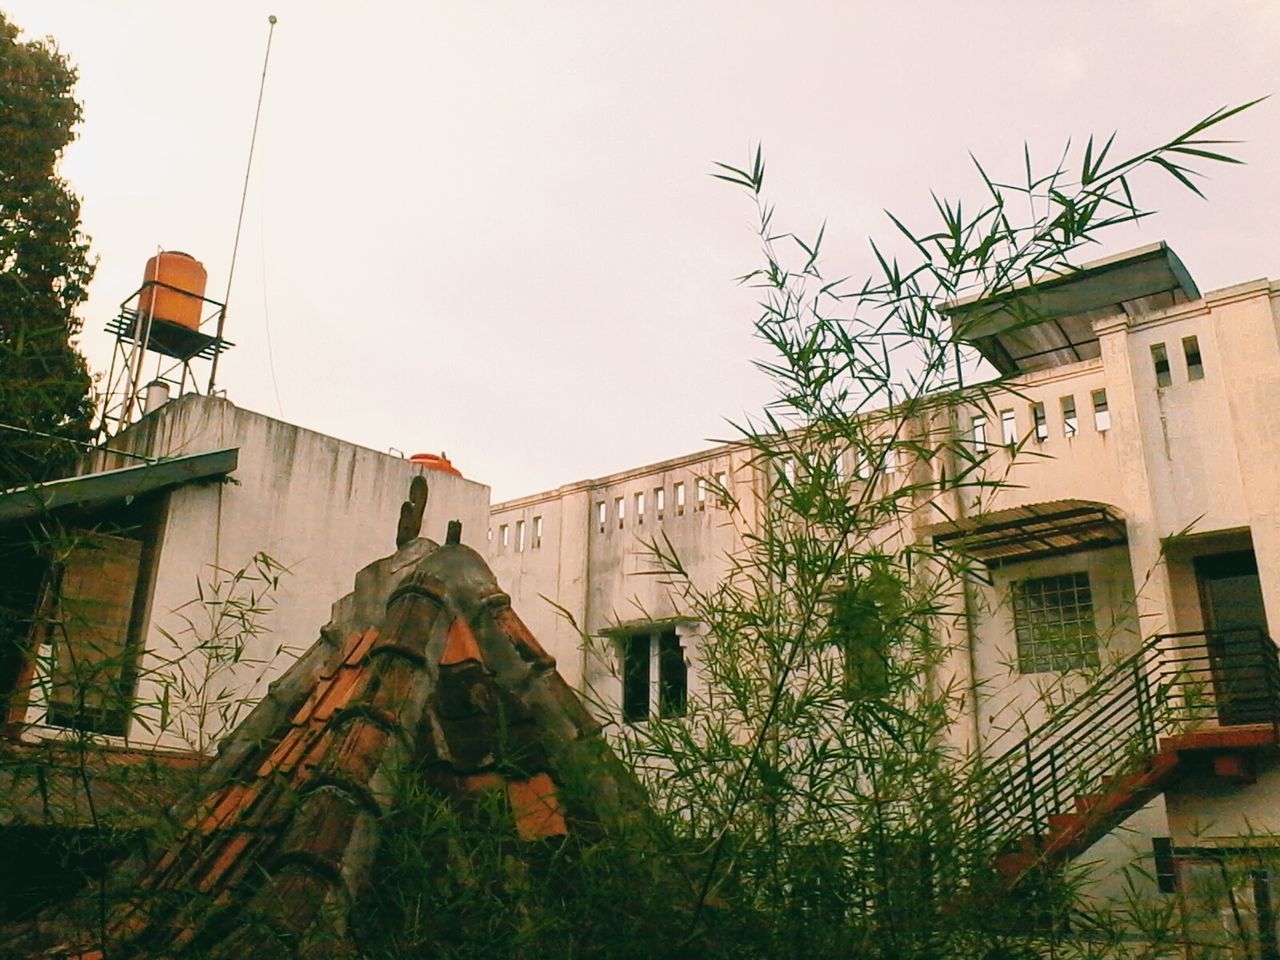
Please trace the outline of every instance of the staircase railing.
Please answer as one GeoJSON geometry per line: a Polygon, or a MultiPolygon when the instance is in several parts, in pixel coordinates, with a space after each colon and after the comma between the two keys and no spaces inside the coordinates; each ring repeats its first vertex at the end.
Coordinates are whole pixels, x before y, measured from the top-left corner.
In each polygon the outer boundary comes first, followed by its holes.
{"type": "Polygon", "coordinates": [[[1161,706],[1163,718],[1173,734],[1210,724],[1233,726],[1248,724],[1272,724],[1280,734],[1280,662],[1275,644],[1258,628],[1239,629],[1162,635],[1156,676],[1159,686],[1168,692],[1161,706]]]}
{"type": "Polygon", "coordinates": [[[1038,844],[1051,827],[1050,816],[1078,812],[1078,799],[1102,793],[1117,778],[1143,770],[1159,751],[1159,739],[1212,724],[1280,723],[1280,663],[1275,646],[1262,630],[1249,629],[1158,635],[1145,642],[1137,651],[1101,672],[1081,695],[984,768],[988,787],[977,810],[986,834],[996,847],[1030,836],[1038,844]]]}

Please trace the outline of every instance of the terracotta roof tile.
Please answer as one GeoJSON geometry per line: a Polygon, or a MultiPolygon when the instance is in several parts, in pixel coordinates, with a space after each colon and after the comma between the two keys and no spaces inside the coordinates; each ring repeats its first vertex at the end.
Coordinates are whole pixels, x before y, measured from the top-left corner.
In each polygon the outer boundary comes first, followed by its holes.
{"type": "Polygon", "coordinates": [[[506,786],[518,835],[523,840],[530,841],[569,834],[556,787],[548,774],[540,773],[526,780],[511,780],[506,786]]]}
{"type": "Polygon", "coordinates": [[[526,626],[509,606],[499,610],[494,619],[496,625],[514,644],[518,650],[525,654],[540,667],[550,670],[555,668],[555,660],[540,644],[526,626]]]}
{"type": "Polygon", "coordinates": [[[464,618],[458,617],[453,620],[446,635],[445,649],[438,664],[442,667],[454,665],[469,661],[482,662],[483,658],[478,644],[470,626],[464,618]]]}
{"type": "Polygon", "coordinates": [[[374,855],[397,797],[388,787],[412,760],[427,786],[453,801],[487,791],[504,791],[516,839],[527,842],[567,836],[579,821],[592,824],[647,815],[640,789],[600,740],[598,727],[554,669],[554,662],[520,621],[478,553],[457,544],[431,549],[413,540],[396,555],[410,557],[410,572],[393,587],[388,578],[407,563],[379,561],[357,576],[358,593],[334,606],[336,611],[376,609],[364,590],[388,597],[381,622],[347,630],[336,643],[325,637],[290,669],[227,744],[212,769],[220,778],[186,821],[188,826],[138,885],[135,911],[121,910],[111,925],[121,941],[111,946],[113,958],[184,957],[198,943],[201,957],[252,956],[257,945],[224,911],[246,911],[318,956],[354,956],[347,912],[373,882],[374,855]],[[595,763],[597,795],[564,800],[556,775],[561,763],[595,763]]]}

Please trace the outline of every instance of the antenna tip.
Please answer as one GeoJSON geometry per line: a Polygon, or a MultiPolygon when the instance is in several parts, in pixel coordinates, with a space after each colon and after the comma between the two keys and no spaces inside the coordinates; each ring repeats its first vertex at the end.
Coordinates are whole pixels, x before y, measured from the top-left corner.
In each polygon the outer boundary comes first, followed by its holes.
{"type": "Polygon", "coordinates": [[[269,15],[268,20],[269,24],[274,25],[278,22],[276,15],[269,15]]]}

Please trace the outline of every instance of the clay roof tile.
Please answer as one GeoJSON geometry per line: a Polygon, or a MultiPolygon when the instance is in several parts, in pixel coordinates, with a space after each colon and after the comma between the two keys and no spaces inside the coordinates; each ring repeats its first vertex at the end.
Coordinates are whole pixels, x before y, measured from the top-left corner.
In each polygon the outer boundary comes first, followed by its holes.
{"type": "Polygon", "coordinates": [[[359,890],[370,886],[379,838],[397,799],[386,787],[407,771],[399,764],[428,757],[436,772],[422,781],[454,801],[485,790],[504,789],[518,839],[532,841],[568,835],[575,821],[557,786],[555,772],[561,761],[598,763],[598,797],[574,801],[592,821],[635,816],[643,795],[599,739],[597,725],[554,669],[554,662],[511,609],[488,567],[476,552],[462,545],[430,546],[412,540],[390,561],[379,561],[357,575],[358,593],[334,606],[336,610],[372,610],[387,597],[382,623],[350,625],[341,644],[323,638],[272,687],[272,694],[254,709],[212,768],[219,775],[179,835],[140,883],[134,899],[146,907],[140,914],[121,913],[112,924],[123,936],[112,958],[181,957],[193,942],[217,957],[235,955],[242,936],[219,913],[261,903],[303,943],[323,915],[325,944],[345,956],[352,925],[330,909],[349,910],[359,890]],[[182,900],[190,889],[204,893],[200,899],[182,900]]]}

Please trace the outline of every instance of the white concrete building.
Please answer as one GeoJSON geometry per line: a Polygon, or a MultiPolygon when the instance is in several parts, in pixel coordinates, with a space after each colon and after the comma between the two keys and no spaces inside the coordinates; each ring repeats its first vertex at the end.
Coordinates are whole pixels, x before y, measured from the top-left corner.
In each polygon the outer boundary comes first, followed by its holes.
{"type": "MultiPolygon", "coordinates": [[[[984,407],[959,394],[949,403],[947,430],[995,451],[986,468],[1008,479],[995,495],[951,494],[917,510],[909,536],[919,543],[964,550],[988,563],[990,584],[973,586],[973,633],[954,637],[965,654],[954,662],[971,702],[956,737],[976,745],[1014,784],[1001,815],[1030,841],[1001,867],[1016,873],[1034,856],[1123,858],[1172,850],[1186,871],[1200,858],[1228,853],[1257,831],[1280,833],[1280,767],[1277,763],[1280,674],[1270,636],[1280,619],[1280,438],[1271,411],[1280,391],[1280,284],[1260,279],[1202,295],[1172,251],[1156,243],[1019,291],[1016,300],[959,302],[952,310],[970,331],[970,341],[1008,381],[1004,398],[984,407]],[[1029,727],[1015,716],[1043,719],[1036,690],[1055,675],[1118,662],[1123,674],[1080,685],[1078,702],[1023,743],[1029,727]],[[1105,741],[1141,735],[1146,753],[1133,770],[1116,771],[1105,741]],[[1034,309],[1037,323],[1020,321],[1018,307],[1034,309]],[[1077,778],[1066,785],[1059,765],[1077,778]]],[[[684,620],[648,564],[643,541],[668,536],[694,578],[711,582],[739,535],[700,483],[722,477],[755,518],[765,482],[731,445],[493,505],[489,533],[490,563],[524,617],[576,686],[604,686],[632,721],[659,711],[663,684],[677,682],[671,651],[677,643],[696,683],[698,625],[684,620]],[[618,688],[626,663],[604,671],[583,652],[578,634],[555,607],[568,611],[587,634],[652,637],[647,696],[618,688]]],[[[620,641],[617,658],[639,657],[636,647],[620,641]]],[[[907,424],[907,433],[939,428],[936,422],[907,424]]]]}
{"type": "Polygon", "coordinates": [[[72,726],[107,735],[107,742],[207,751],[226,735],[279,674],[316,640],[329,618],[332,600],[350,591],[356,571],[396,549],[397,523],[413,477],[426,474],[430,488],[421,534],[443,543],[448,521],[461,520],[463,541],[482,547],[488,512],[489,487],[399,456],[374,451],[242,409],[223,398],[191,394],[166,403],[117,435],[84,464],[82,475],[2,498],[0,523],[52,516],[65,531],[63,597],[71,654],[59,656],[57,639],[45,636],[24,663],[5,664],[8,723],[26,739],[50,737],[72,726]],[[256,579],[230,580],[241,569],[254,578],[259,553],[283,567],[275,590],[256,579]],[[248,616],[260,626],[247,633],[238,619],[252,599],[262,612],[248,616]],[[89,684],[71,682],[75,671],[90,678],[89,684]]]}

